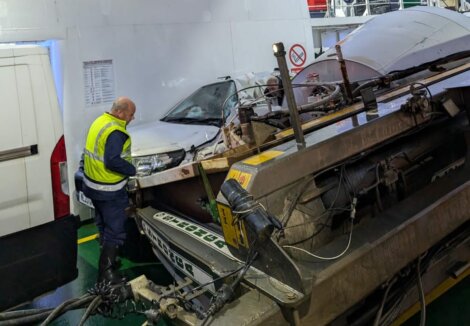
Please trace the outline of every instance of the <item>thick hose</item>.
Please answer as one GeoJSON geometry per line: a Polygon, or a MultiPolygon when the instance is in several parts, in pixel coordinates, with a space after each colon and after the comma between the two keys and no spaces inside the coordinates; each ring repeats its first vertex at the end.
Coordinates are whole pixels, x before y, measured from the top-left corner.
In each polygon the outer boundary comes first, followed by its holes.
{"type": "Polygon", "coordinates": [[[319,101],[302,105],[298,106],[299,113],[303,113],[313,111],[314,109],[327,103],[336,97],[340,93],[340,89],[339,85],[335,85],[335,89],[334,90],[331,94],[324,98],[319,101]]]}
{"type": "Polygon", "coordinates": [[[87,308],[78,325],[78,326],[82,326],[90,315],[90,314],[94,312],[98,306],[102,303],[102,299],[100,296],[96,296],[87,308]]]}
{"type": "MultiPolygon", "coordinates": [[[[24,317],[15,318],[13,319],[0,321],[0,326],[9,326],[30,324],[39,322],[50,316],[51,312],[55,310],[51,309],[47,309],[43,312],[39,312],[35,314],[28,315],[24,317]]],[[[79,308],[86,304],[94,298],[88,295],[78,299],[67,300],[68,304],[61,309],[63,313],[67,311],[79,308]]],[[[58,317],[61,314],[57,314],[54,318],[58,317]]]]}
{"type": "Polygon", "coordinates": [[[61,304],[54,309],[46,319],[46,320],[43,321],[40,326],[45,326],[47,325],[58,316],[59,316],[64,308],[72,303],[73,303],[82,299],[86,299],[87,297],[91,297],[88,293],[80,298],[74,298],[66,301],[61,304]]]}
{"type": "Polygon", "coordinates": [[[39,314],[39,313],[50,312],[54,309],[51,308],[46,308],[42,309],[31,309],[14,311],[10,311],[2,313],[0,313],[0,321],[13,319],[23,317],[39,314]]]}

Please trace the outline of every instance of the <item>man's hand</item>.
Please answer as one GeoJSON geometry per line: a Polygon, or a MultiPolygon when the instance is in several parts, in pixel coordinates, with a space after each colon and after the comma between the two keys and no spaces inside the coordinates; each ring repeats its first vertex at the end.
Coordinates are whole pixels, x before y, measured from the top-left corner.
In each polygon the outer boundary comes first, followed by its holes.
{"type": "Polygon", "coordinates": [[[137,180],[135,176],[134,177],[130,177],[128,180],[127,187],[128,192],[134,192],[138,190],[139,188],[138,180],[137,180]]]}

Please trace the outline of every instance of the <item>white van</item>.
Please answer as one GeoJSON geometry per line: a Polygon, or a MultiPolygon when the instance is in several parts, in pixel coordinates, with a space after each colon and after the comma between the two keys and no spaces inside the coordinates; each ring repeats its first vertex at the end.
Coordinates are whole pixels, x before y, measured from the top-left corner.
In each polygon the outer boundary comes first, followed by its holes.
{"type": "Polygon", "coordinates": [[[0,116],[0,311],[53,289],[74,279],[77,275],[77,217],[70,214],[70,206],[68,193],[66,155],[61,116],[56,95],[47,48],[33,45],[0,45],[0,97],[1,101],[0,116]]]}

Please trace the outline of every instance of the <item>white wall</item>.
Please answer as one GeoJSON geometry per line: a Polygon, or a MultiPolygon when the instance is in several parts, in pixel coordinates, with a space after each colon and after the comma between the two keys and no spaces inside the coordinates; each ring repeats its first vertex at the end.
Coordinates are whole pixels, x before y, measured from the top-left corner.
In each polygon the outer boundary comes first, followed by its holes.
{"type": "Polygon", "coordinates": [[[271,46],[274,42],[283,41],[287,49],[297,42],[306,48],[308,64],[313,58],[313,44],[306,0],[4,0],[0,2],[0,42],[54,40],[51,50],[60,100],[63,109],[70,177],[76,169],[88,126],[99,114],[109,109],[109,104],[85,107],[84,94],[83,61],[113,59],[116,95],[127,95],[136,101],[138,111],[135,123],[158,118],[180,99],[202,84],[212,81],[217,77],[243,72],[272,70],[276,65],[271,46]]]}

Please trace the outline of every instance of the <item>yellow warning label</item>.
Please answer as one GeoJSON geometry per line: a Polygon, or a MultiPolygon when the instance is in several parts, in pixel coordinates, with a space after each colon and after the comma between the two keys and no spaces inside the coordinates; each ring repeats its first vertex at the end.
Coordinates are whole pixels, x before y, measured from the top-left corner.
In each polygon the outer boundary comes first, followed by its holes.
{"type": "Polygon", "coordinates": [[[248,243],[246,240],[246,232],[244,222],[240,220],[236,222],[235,221],[230,208],[228,206],[218,203],[218,208],[220,221],[223,230],[225,241],[227,244],[238,249],[241,246],[248,248],[248,243]]]}
{"type": "Polygon", "coordinates": [[[237,180],[240,185],[245,189],[246,189],[251,179],[252,175],[248,173],[237,170],[232,168],[227,175],[226,180],[230,179],[234,179],[237,180]]]}
{"type": "Polygon", "coordinates": [[[285,152],[272,150],[271,151],[267,151],[249,158],[244,160],[243,163],[244,163],[255,166],[263,163],[273,159],[279,156],[285,152]]]}

